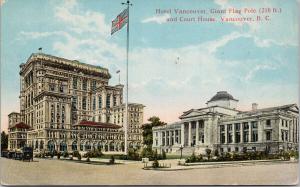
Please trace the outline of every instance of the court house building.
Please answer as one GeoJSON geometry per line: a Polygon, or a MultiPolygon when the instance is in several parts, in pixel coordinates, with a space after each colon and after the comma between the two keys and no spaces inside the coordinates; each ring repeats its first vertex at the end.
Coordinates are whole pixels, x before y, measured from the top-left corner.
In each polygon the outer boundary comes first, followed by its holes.
{"type": "Polygon", "coordinates": [[[190,155],[192,152],[204,154],[207,148],[221,152],[267,151],[272,153],[284,150],[297,149],[299,138],[299,110],[297,104],[290,104],[281,106],[259,109],[256,103],[252,103],[252,110],[248,111],[241,111],[237,110],[237,106],[238,100],[225,91],[220,91],[207,102],[207,107],[198,109],[192,109],[185,112],[179,117],[180,121],[163,126],[153,127],[153,148],[159,151],[164,150],[169,153],[179,154],[181,148],[184,154],[190,155]]]}
{"type": "MultiPolygon", "coordinates": [[[[100,149],[104,152],[124,152],[124,144],[125,106],[123,102],[123,85],[119,84],[114,86],[109,86],[109,80],[111,76],[107,68],[82,63],[75,60],[70,60],[49,55],[42,53],[34,53],[28,59],[26,63],[20,65],[20,112],[14,112],[9,115],[9,149],[18,149],[22,147],[26,144],[34,148],[35,152],[43,150],[50,151],[56,150],[59,151],[88,151],[94,149],[100,149]]],[[[144,105],[136,103],[128,103],[128,146],[137,148],[141,147],[142,141],[142,133],[141,126],[143,122],[143,111],[144,105]]]]}

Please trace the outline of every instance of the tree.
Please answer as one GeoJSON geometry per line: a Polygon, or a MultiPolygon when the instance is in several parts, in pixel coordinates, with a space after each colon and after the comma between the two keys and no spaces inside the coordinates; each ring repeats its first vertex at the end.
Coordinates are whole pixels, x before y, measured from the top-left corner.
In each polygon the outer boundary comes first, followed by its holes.
{"type": "Polygon", "coordinates": [[[161,126],[166,125],[166,123],[161,121],[159,117],[154,116],[152,117],[151,117],[147,120],[151,123],[143,124],[142,126],[143,134],[142,132],[143,138],[143,144],[147,146],[148,147],[152,147],[153,141],[153,134],[152,127],[161,126]]]}
{"type": "Polygon", "coordinates": [[[8,135],[4,132],[6,131],[2,131],[1,136],[1,150],[4,150],[8,148],[8,135]]]}

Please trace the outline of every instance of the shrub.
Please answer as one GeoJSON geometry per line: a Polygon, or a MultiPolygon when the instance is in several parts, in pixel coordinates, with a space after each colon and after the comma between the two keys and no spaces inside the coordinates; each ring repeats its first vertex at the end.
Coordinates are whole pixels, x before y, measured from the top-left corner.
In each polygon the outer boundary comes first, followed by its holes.
{"type": "Polygon", "coordinates": [[[101,157],[103,155],[101,151],[99,150],[92,150],[94,151],[90,151],[86,153],[85,153],[83,157],[86,157],[84,158],[88,157],[92,158],[101,157]]]}
{"type": "Polygon", "coordinates": [[[113,155],[112,155],[109,161],[109,164],[114,164],[115,163],[115,159],[113,155]]]}
{"type": "Polygon", "coordinates": [[[186,163],[200,162],[203,161],[203,156],[201,154],[197,156],[196,156],[194,152],[193,152],[191,156],[187,158],[186,157],[186,161],[185,159],[186,163]]]}
{"type": "Polygon", "coordinates": [[[162,152],[162,159],[166,159],[166,153],[163,149],[162,152]]]}
{"type": "Polygon", "coordinates": [[[140,156],[137,151],[137,150],[131,148],[129,149],[128,150],[128,156],[125,155],[125,156],[122,157],[128,160],[141,160],[140,156]]]}
{"type": "Polygon", "coordinates": [[[295,158],[296,159],[300,158],[299,157],[299,152],[295,150],[291,150],[293,151],[290,151],[290,156],[295,158]]]}
{"type": "Polygon", "coordinates": [[[73,157],[78,157],[78,155],[80,155],[78,151],[75,151],[72,153],[73,157]]]}
{"type": "Polygon", "coordinates": [[[212,150],[208,148],[204,151],[206,151],[206,155],[209,161],[210,159],[212,150]]]}
{"type": "Polygon", "coordinates": [[[219,153],[218,149],[215,149],[214,154],[214,156],[219,157],[220,156],[219,153]]]}
{"type": "Polygon", "coordinates": [[[90,162],[90,158],[88,156],[86,161],[89,162],[90,162]]]}
{"type": "Polygon", "coordinates": [[[59,151],[57,154],[57,159],[60,159],[61,153],[59,151]]]}
{"type": "Polygon", "coordinates": [[[62,154],[64,158],[65,158],[69,157],[69,153],[66,151],[64,152],[62,153],[64,154],[62,154]]]}
{"type": "Polygon", "coordinates": [[[153,157],[155,153],[154,152],[150,146],[147,147],[142,149],[141,156],[142,158],[147,157],[145,158],[149,158],[149,160],[154,160],[154,157],[153,157]]]}
{"type": "Polygon", "coordinates": [[[153,169],[154,168],[158,168],[159,167],[159,163],[157,159],[155,159],[152,164],[153,169]]]}
{"type": "Polygon", "coordinates": [[[81,160],[81,155],[79,153],[77,156],[78,160],[81,160]]]}

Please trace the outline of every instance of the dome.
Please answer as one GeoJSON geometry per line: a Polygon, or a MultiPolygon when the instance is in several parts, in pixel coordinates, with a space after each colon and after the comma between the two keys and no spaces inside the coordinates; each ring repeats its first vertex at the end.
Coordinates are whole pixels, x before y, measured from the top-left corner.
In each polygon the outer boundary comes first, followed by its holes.
{"type": "Polygon", "coordinates": [[[218,93],[212,97],[208,102],[216,101],[221,100],[233,100],[237,101],[237,100],[233,98],[233,96],[228,93],[226,92],[228,91],[218,91],[220,92],[216,92],[218,93]]]}

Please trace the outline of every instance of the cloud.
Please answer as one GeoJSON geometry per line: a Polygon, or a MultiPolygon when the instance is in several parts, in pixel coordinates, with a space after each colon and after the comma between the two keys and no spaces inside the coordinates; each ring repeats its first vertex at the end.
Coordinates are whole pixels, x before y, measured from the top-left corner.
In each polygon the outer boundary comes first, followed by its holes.
{"type": "Polygon", "coordinates": [[[101,13],[92,11],[80,11],[80,10],[76,1],[72,0],[73,1],[65,1],[65,3],[60,6],[55,7],[55,17],[61,21],[66,23],[71,26],[70,29],[75,32],[81,34],[84,32],[93,32],[101,34],[102,36],[106,36],[109,35],[110,31],[110,25],[106,23],[105,22],[105,15],[101,13]]]}
{"type": "Polygon", "coordinates": [[[157,15],[147,18],[144,19],[140,22],[145,23],[147,23],[152,22],[160,24],[165,23],[166,23],[168,18],[171,18],[171,15],[169,14],[164,14],[162,15],[157,15]]]}
{"type": "Polygon", "coordinates": [[[7,1],[4,0],[0,0],[0,6],[1,6],[7,1]]]}
{"type": "MultiPolygon", "coordinates": [[[[258,47],[268,47],[282,43],[269,38],[262,39],[248,32],[243,33],[235,31],[221,37],[201,43],[174,48],[170,48],[132,47],[129,55],[129,96],[130,102],[138,102],[146,105],[145,114],[145,119],[154,114],[158,113],[161,118],[166,121],[175,121],[177,116],[185,109],[202,107],[207,100],[216,92],[220,90],[239,90],[237,82],[239,78],[243,81],[244,86],[252,87],[253,82],[251,80],[261,71],[275,68],[271,63],[256,61],[248,67],[244,60],[238,61],[225,61],[216,57],[215,54],[221,47],[225,47],[228,43],[243,37],[252,38],[258,47]],[[240,75],[239,68],[244,70],[245,74],[240,75]],[[177,57],[180,57],[180,63],[175,64],[177,57]]],[[[76,59],[87,63],[104,66],[114,73],[117,70],[121,70],[121,83],[124,83],[125,61],[126,57],[125,48],[114,42],[110,37],[110,23],[105,22],[105,15],[100,12],[87,11],[81,10],[76,1],[66,1],[66,3],[61,4],[56,7],[54,13],[58,22],[64,25],[67,31],[39,32],[21,32],[20,36],[29,39],[38,39],[48,37],[62,37],[53,41],[52,45],[53,49],[57,55],[70,59],[76,59]]],[[[161,24],[171,15],[165,15],[143,19],[142,23],[147,23],[152,22],[161,24]]],[[[110,84],[117,83],[117,76],[113,75],[110,84]]],[[[279,90],[270,88],[270,92],[275,92],[279,90]]]]}
{"type": "Polygon", "coordinates": [[[22,40],[33,39],[37,39],[49,37],[54,36],[59,36],[70,37],[70,35],[66,32],[61,31],[45,32],[29,32],[21,31],[18,35],[17,40],[22,40]]]}
{"type": "Polygon", "coordinates": [[[247,73],[244,79],[246,80],[244,81],[248,81],[252,79],[258,71],[267,70],[274,70],[277,68],[273,65],[267,64],[258,64],[247,73]]]}
{"type": "MultiPolygon", "coordinates": [[[[258,47],[269,47],[273,45],[286,46],[298,46],[298,19],[295,19],[297,14],[298,9],[289,7],[289,11],[284,11],[288,7],[283,6],[276,1],[263,0],[257,4],[257,1],[251,1],[247,2],[247,6],[253,8],[257,11],[261,8],[266,7],[282,7],[283,12],[279,14],[270,14],[270,22],[260,22],[256,21],[250,22],[231,22],[228,24],[232,24],[238,27],[237,29],[242,29],[247,31],[243,32],[249,36],[246,37],[253,37],[258,47]],[[281,33],[283,33],[290,33],[287,35],[281,33]]],[[[223,0],[214,0],[214,3],[224,9],[234,8],[243,10],[245,7],[245,3],[243,2],[223,0]]],[[[229,14],[227,10],[226,14],[221,15],[227,17],[240,17],[241,15],[237,14],[229,14]]],[[[253,15],[260,15],[262,18],[266,15],[258,14],[253,15]]],[[[294,2],[293,1],[289,1],[290,5],[294,2]]],[[[245,17],[247,14],[242,13],[245,17]]],[[[296,7],[292,5],[291,7],[296,7]]]]}

